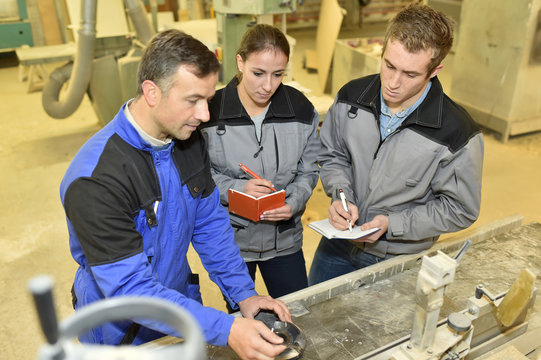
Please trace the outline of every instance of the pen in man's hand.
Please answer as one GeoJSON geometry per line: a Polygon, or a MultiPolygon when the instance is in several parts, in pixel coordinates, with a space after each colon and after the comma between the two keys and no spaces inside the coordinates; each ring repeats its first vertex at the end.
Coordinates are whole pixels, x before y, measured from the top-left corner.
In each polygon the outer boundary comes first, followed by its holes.
{"type": "MultiPolygon", "coordinates": [[[[347,204],[346,198],[344,193],[342,189],[339,189],[339,194],[344,210],[349,213],[349,210],[347,204]]],[[[346,219],[349,225],[349,231],[352,232],[352,225],[350,220],[348,219],[346,219]]]]}
{"type": "MultiPolygon", "coordinates": [[[[246,166],[241,163],[239,163],[239,167],[241,167],[241,169],[251,176],[256,179],[262,179],[262,178],[251,170],[246,166]]],[[[275,188],[271,186],[270,189],[275,192],[277,191],[275,188]]]]}

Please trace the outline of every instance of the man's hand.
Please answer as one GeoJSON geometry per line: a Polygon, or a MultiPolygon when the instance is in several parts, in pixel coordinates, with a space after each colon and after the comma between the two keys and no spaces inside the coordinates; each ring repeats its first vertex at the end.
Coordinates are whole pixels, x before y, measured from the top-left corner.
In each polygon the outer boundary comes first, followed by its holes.
{"type": "Polygon", "coordinates": [[[287,321],[291,322],[291,315],[286,305],[282,301],[274,299],[269,296],[264,296],[256,295],[239,302],[240,311],[244,318],[235,318],[229,335],[228,344],[241,359],[273,359],[287,348],[282,345],[283,339],[271,331],[263,322],[252,319],[258,314],[260,310],[271,310],[279,317],[281,321],[287,321]]]}
{"type": "Polygon", "coordinates": [[[291,218],[292,216],[292,211],[290,206],[286,203],[284,206],[274,209],[266,211],[262,214],[261,219],[261,220],[274,221],[287,220],[291,218]]]}
{"type": "Polygon", "coordinates": [[[349,213],[344,210],[341,200],[336,200],[332,202],[329,208],[329,221],[336,229],[341,230],[345,230],[349,228],[347,220],[351,220],[350,221],[353,227],[358,218],[358,210],[357,206],[350,202],[347,202],[349,213]]]}
{"type": "Polygon", "coordinates": [[[384,215],[376,215],[372,220],[361,225],[361,230],[365,230],[376,227],[381,229],[380,230],[368,236],[362,238],[354,241],[373,243],[377,241],[381,236],[387,232],[388,228],[388,216],[384,215]]]}
{"type": "Polygon", "coordinates": [[[241,359],[273,359],[287,348],[283,345],[279,345],[284,341],[281,337],[272,332],[263,322],[257,320],[237,317],[234,321],[231,328],[228,340],[228,344],[241,359]]]}
{"type": "Polygon", "coordinates": [[[268,180],[264,179],[250,179],[245,183],[244,187],[243,192],[257,198],[258,197],[272,193],[274,191],[270,188],[272,187],[272,182],[268,180]]]}
{"type": "Polygon", "coordinates": [[[278,316],[281,321],[286,321],[291,322],[291,315],[285,303],[279,300],[274,299],[270,296],[254,295],[238,303],[240,310],[241,314],[246,318],[253,318],[262,310],[271,310],[278,316]]]}

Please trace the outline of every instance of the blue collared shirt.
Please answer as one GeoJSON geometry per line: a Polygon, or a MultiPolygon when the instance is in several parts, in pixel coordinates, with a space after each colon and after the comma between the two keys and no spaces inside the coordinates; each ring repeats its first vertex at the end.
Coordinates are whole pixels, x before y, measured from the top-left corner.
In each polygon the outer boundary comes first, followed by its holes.
{"type": "Polygon", "coordinates": [[[386,104],[382,96],[382,92],[380,92],[381,113],[380,114],[380,131],[382,140],[395,131],[401,124],[425,99],[427,94],[431,87],[431,81],[429,81],[423,93],[419,99],[413,104],[404,110],[401,111],[394,114],[392,114],[390,110],[386,104]]]}

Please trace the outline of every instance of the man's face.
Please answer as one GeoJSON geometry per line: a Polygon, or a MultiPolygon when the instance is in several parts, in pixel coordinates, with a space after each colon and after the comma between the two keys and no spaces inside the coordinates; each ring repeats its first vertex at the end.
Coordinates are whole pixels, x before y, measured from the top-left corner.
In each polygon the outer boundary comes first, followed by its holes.
{"type": "Polygon", "coordinates": [[[394,112],[402,111],[417,101],[422,94],[429,80],[437,74],[441,69],[442,65],[438,65],[429,75],[427,70],[432,56],[432,50],[422,50],[416,53],[411,53],[398,41],[394,40],[390,40],[383,55],[381,67],[380,77],[382,85],[382,95],[388,107],[394,112]]]}
{"type": "Polygon", "coordinates": [[[173,84],[167,93],[159,91],[160,95],[153,111],[153,121],[155,129],[155,137],[162,140],[166,138],[175,138],[181,140],[187,140],[191,135],[202,122],[206,122],[210,119],[208,107],[208,102],[214,94],[218,76],[216,73],[212,73],[203,78],[199,78],[191,72],[191,68],[182,64],[173,76],[173,84]]]}

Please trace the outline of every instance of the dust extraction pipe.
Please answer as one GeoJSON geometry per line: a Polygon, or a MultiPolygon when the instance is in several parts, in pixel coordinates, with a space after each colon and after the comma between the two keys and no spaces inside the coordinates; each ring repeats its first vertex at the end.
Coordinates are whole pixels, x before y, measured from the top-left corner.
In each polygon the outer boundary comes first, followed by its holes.
{"type": "MultiPolygon", "coordinates": [[[[142,4],[140,0],[125,0],[125,4],[126,10],[132,21],[134,26],[137,37],[144,45],[148,44],[152,37],[154,36],[155,32],[150,23],[145,9],[142,4]]],[[[153,1],[150,1],[151,5],[152,5],[153,1]]]]}
{"type": "Polygon", "coordinates": [[[42,92],[42,103],[43,107],[49,116],[58,119],[63,119],[73,114],[80,104],[85,94],[90,80],[95,43],[96,31],[96,22],[97,0],[83,0],[81,10],[81,23],[78,32],[77,51],[74,63],[70,63],[59,68],[52,72],[42,92]],[[59,100],[59,94],[63,84],[68,80],[70,80],[67,91],[67,93],[62,101],[59,100]]]}
{"type": "MultiPolygon", "coordinates": [[[[80,104],[88,87],[91,75],[96,33],[97,0],[82,0],[81,13],[81,22],[75,59],[74,63],[69,63],[53,71],[44,87],[42,94],[42,104],[48,115],[56,119],[63,119],[73,114],[80,104]],[[66,95],[62,101],[59,100],[59,95],[64,83],[70,80],[66,95]]],[[[137,37],[145,46],[155,34],[146,15],[146,11],[140,0],[125,0],[125,7],[134,25],[137,37]]]]}

